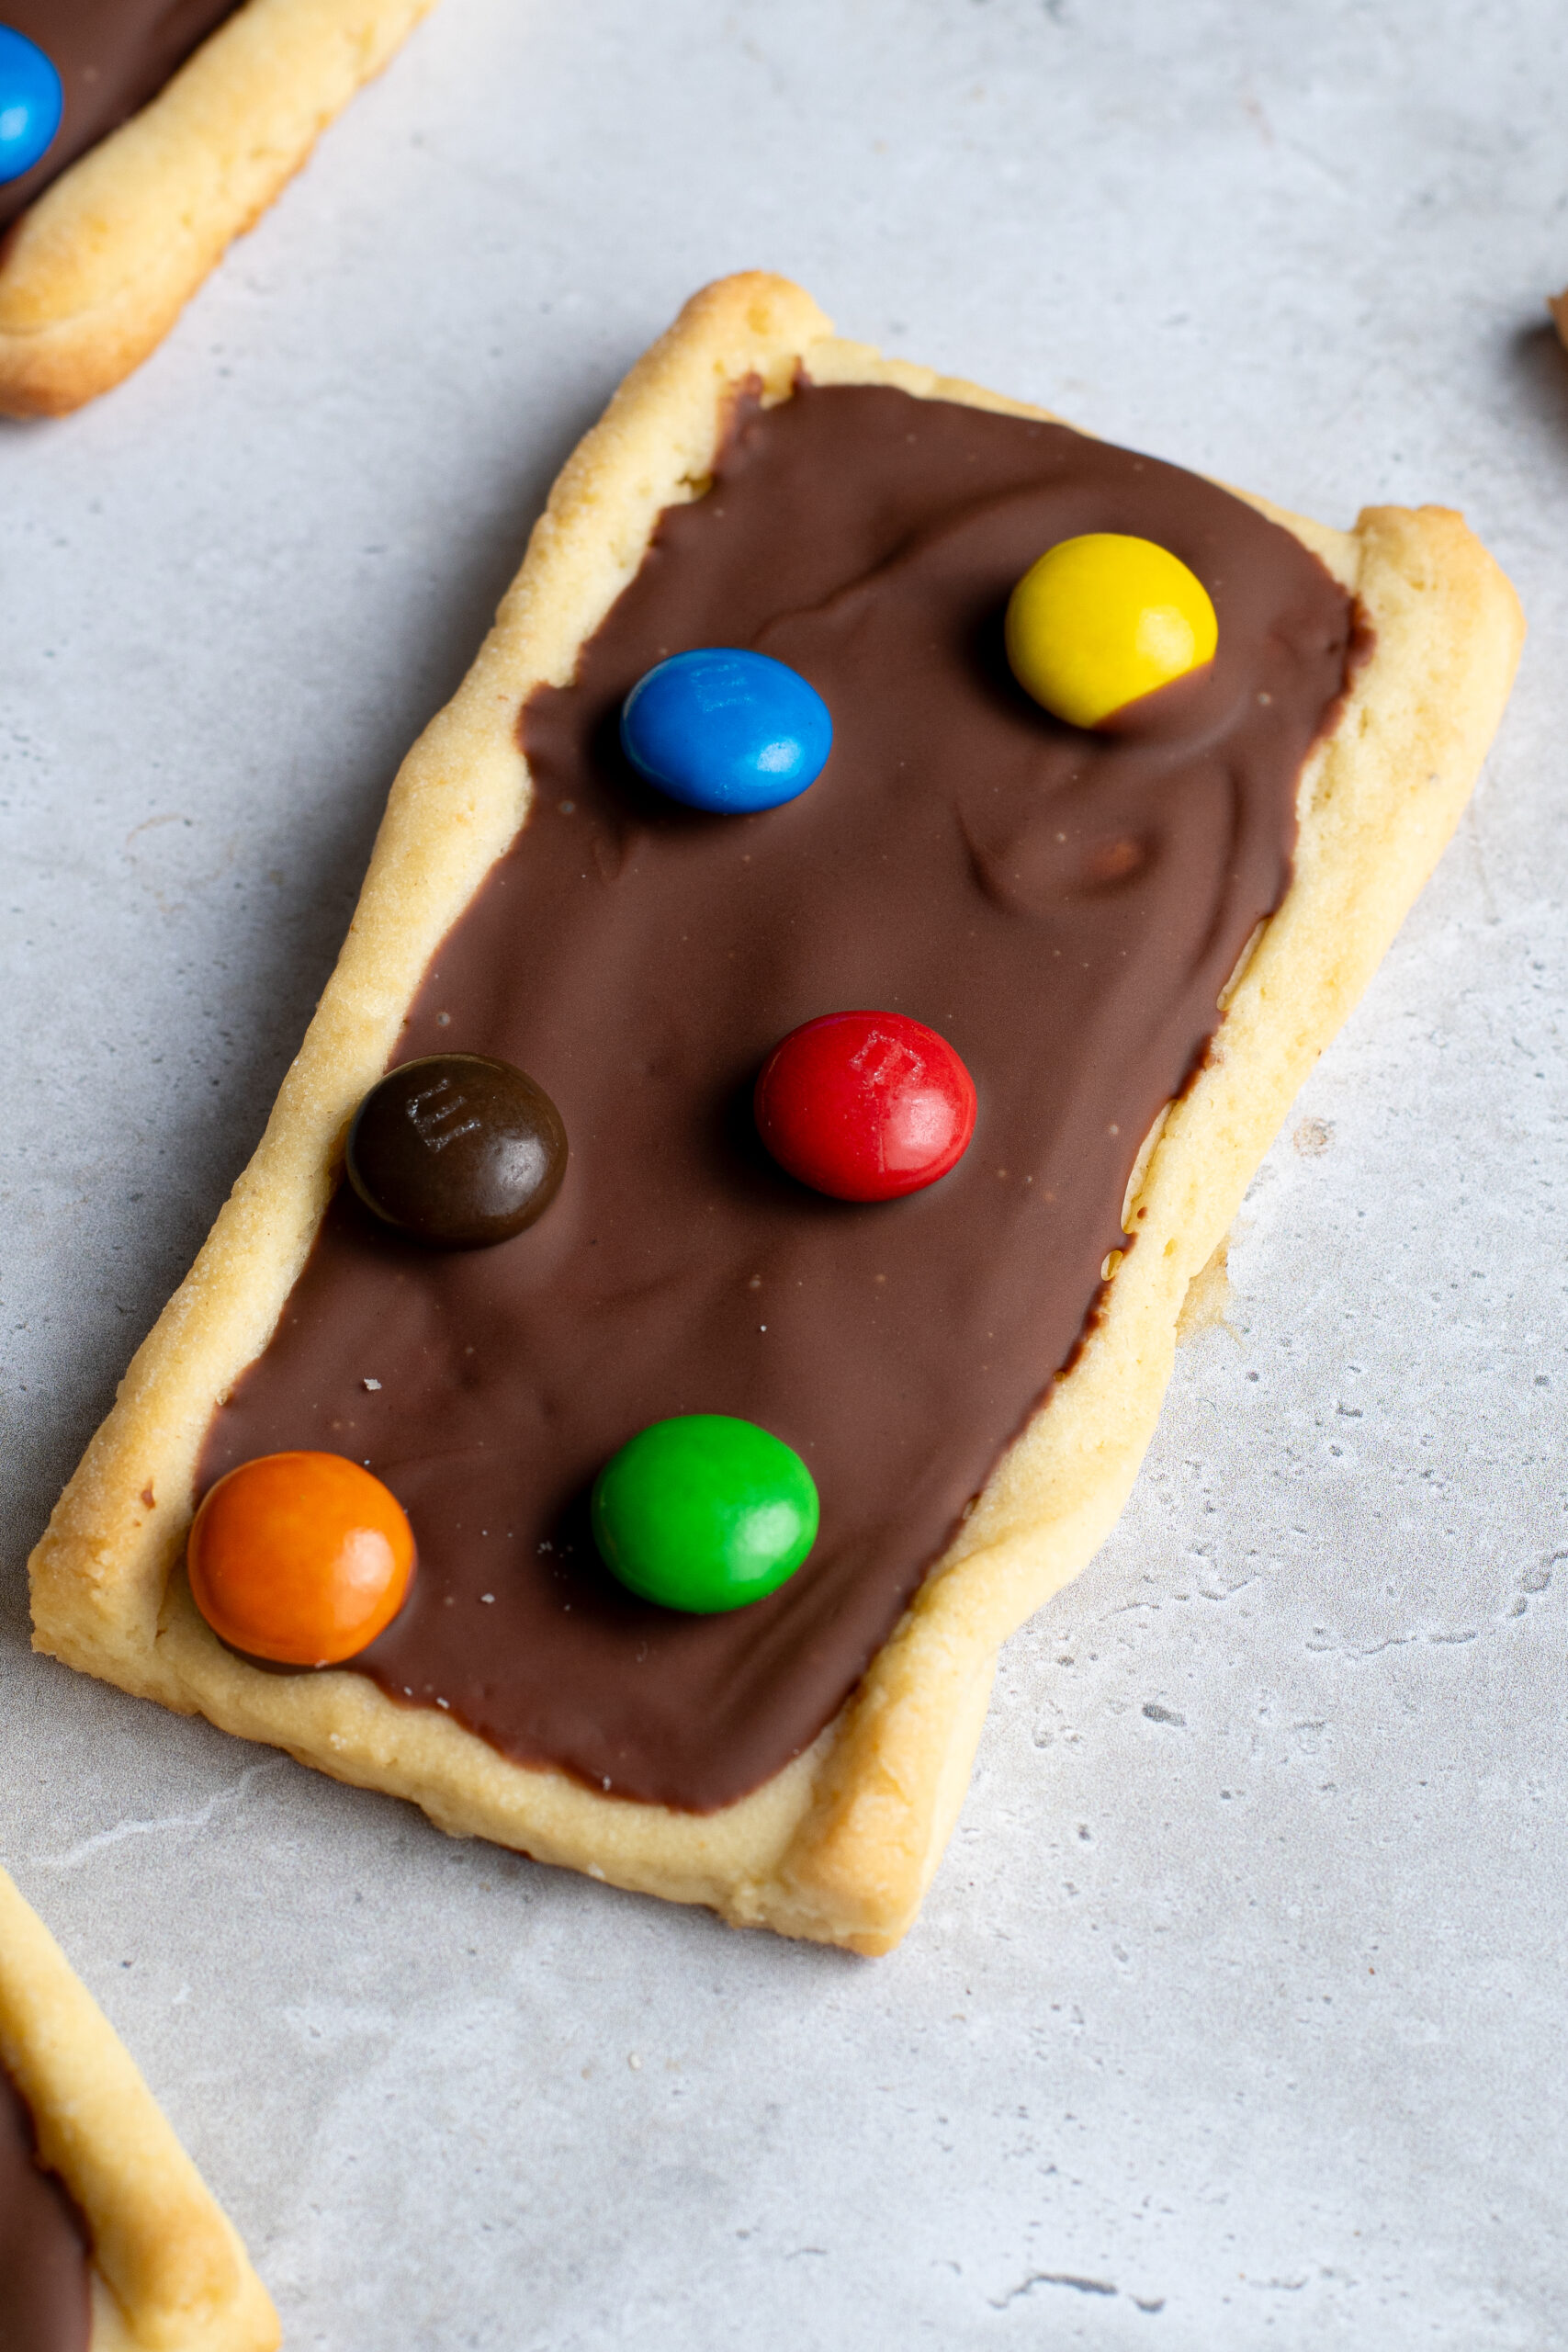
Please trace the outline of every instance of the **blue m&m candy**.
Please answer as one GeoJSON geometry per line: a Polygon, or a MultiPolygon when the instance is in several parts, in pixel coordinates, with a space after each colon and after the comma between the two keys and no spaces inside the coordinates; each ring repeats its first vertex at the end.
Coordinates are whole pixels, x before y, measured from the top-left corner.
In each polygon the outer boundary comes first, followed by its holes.
{"type": "Polygon", "coordinates": [[[742,814],[773,808],[803,794],[820,773],[832,744],[832,719],[824,700],[798,673],[775,659],[749,650],[711,647],[674,655],[646,673],[627,697],[622,711],[621,741],[628,760],[646,779],[670,797],[690,807],[711,812],[742,814]]]}
{"type": "Polygon", "coordinates": [[[62,118],[63,99],[60,74],[44,51],[22,34],[0,24],[0,185],[20,178],[40,160],[55,138],[62,118]]]}

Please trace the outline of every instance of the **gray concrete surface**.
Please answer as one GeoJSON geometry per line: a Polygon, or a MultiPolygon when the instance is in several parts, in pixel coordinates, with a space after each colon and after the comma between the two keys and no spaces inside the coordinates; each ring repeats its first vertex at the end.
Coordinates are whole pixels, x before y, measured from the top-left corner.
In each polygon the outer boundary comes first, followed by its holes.
{"type": "Polygon", "coordinates": [[[1567,19],[1546,0],[794,0],[791,6],[447,0],[131,384],[73,422],[0,433],[0,726],[6,1044],[0,1196],[6,1494],[0,1616],[0,1852],[111,2014],[253,2247],[297,2346],[346,2352],[888,2352],[917,2345],[1239,2352],[1264,2346],[1535,2352],[1564,2343],[1565,1500],[1563,1205],[1568,372],[1541,303],[1568,276],[1567,19]],[[1081,1582],[1010,1645],[964,1821],[918,1932],[882,1964],[777,1944],[440,1838],[418,1818],[29,1657],[22,1559],[117,1379],[244,1159],[333,956],[396,760],[463,671],[554,469],[625,367],[697,282],[752,263],[796,274],[851,332],[1056,406],[1090,425],[1341,522],[1375,499],[1461,504],[1519,582],[1534,631],[1517,699],[1471,815],[1364,1005],[1314,1076],[1244,1211],[1229,1322],[1186,1351],[1147,1469],[1117,1535],[1081,1582]]]}

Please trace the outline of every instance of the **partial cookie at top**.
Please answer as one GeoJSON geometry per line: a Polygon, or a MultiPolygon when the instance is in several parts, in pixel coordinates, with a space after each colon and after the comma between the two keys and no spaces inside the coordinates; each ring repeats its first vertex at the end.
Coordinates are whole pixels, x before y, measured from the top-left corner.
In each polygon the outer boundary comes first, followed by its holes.
{"type": "Polygon", "coordinates": [[[25,0],[6,16],[46,51],[58,50],[66,110],[51,149],[12,187],[28,199],[0,249],[0,413],[15,415],[62,414],[116,385],[154,349],[234,238],[250,226],[307,160],[319,135],[390,56],[434,0],[188,0],[159,10],[120,0],[25,0]],[[80,145],[85,126],[96,143],[80,145]]]}
{"type": "MultiPolygon", "coordinates": [[[[200,1452],[217,1408],[266,1347],[323,1224],[352,1112],[394,1056],[438,950],[501,858],[529,856],[530,766],[516,732],[519,709],[570,686],[606,615],[637,576],[662,514],[691,509],[715,474],[738,394],[778,404],[805,379],[821,390],[859,387],[1055,426],[1038,412],[839,341],[800,289],[757,275],[708,288],[639,365],[564,472],[470,679],[411,753],[396,784],[349,939],[256,1156],[191,1272],[139,1357],[32,1561],[37,1644],[130,1689],[279,1746],[340,1777],[415,1798],[437,1823],[671,1898],[708,1903],[730,1920],[881,1951],[908,1928],[961,1802],[1000,1640],[1090,1557],[1124,1500],[1158,1412],[1188,1285],[1211,1257],[1304,1073],[1361,990],[1452,827],[1501,711],[1520,638],[1512,592],[1454,515],[1376,509],[1346,534],[1258,508],[1317,559],[1368,615],[1376,647],[1301,773],[1292,879],[1236,970],[1214,976],[1224,1012],[1203,1066],[1163,1110],[1131,1179],[1125,1256],[1107,1248],[1105,1294],[1074,1359],[999,1462],[843,1705],[806,1749],[746,1793],[705,1813],[590,1787],[570,1772],[513,1758],[435,1706],[413,1707],[352,1671],[288,1679],[263,1673],[220,1647],[193,1609],[180,1564],[200,1452]]],[[[513,1250],[574,1244],[562,1199],[513,1250]]],[[[1130,1148],[1104,1212],[1112,1239],[1130,1148]]]]}

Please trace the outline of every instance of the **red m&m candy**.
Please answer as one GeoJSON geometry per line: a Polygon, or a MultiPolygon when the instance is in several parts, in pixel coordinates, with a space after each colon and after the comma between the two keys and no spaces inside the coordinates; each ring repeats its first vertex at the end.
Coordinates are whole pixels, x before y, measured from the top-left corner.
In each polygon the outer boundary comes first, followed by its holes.
{"type": "Polygon", "coordinates": [[[797,1180],[832,1197],[859,1202],[894,1199],[933,1183],[954,1166],[971,1141],[977,1109],[975,1085],[962,1059],[942,1036],[918,1021],[886,1012],[857,1011],[828,1014],[795,1029],[775,1048],[761,1069],[754,1093],[755,1124],[773,1158],[797,1180]]]}

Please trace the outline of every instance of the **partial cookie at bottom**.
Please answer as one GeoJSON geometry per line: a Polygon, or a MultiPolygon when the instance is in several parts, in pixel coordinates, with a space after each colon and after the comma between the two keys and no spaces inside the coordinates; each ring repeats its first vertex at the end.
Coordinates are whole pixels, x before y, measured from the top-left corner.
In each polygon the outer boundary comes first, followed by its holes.
{"type": "Polygon", "coordinates": [[[39,2160],[62,2181],[86,2225],[91,2255],[91,2352],[136,2352],[156,2345],[165,2352],[270,2352],[281,2341],[276,2316],[236,2233],[186,2156],[126,2050],[51,1937],[4,1871],[0,1871],[0,2062],[31,2112],[39,2160]]]}

